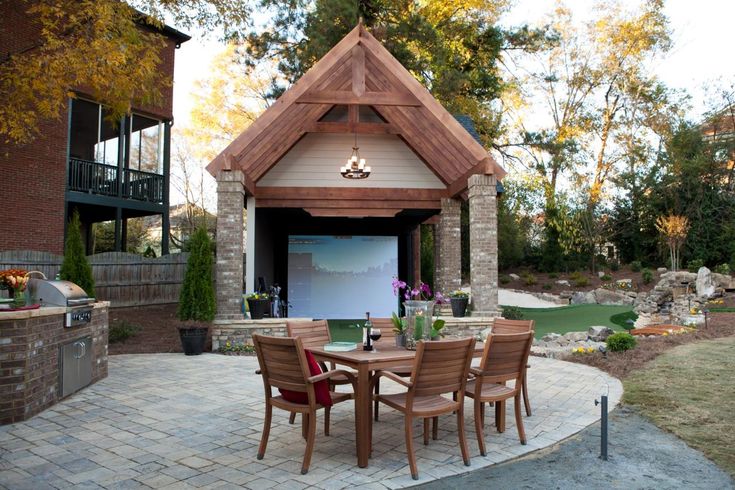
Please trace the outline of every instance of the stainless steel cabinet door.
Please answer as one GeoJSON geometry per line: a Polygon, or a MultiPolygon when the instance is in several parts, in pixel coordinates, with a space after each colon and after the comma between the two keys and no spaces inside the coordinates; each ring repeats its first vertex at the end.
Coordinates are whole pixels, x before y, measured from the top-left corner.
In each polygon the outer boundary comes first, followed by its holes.
{"type": "Polygon", "coordinates": [[[90,384],[92,376],[92,340],[89,336],[63,345],[61,347],[61,398],[65,397],[90,384]]]}

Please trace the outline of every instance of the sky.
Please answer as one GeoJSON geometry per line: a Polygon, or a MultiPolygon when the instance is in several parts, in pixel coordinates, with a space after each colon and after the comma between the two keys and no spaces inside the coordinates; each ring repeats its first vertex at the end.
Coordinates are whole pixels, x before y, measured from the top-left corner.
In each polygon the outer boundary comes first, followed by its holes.
{"type": "MultiPolygon", "coordinates": [[[[664,57],[655,63],[653,70],[663,82],[672,88],[685,90],[691,95],[692,117],[698,119],[708,109],[706,88],[719,80],[726,82],[735,80],[735,56],[732,52],[733,40],[732,33],[735,28],[735,0],[667,0],[665,9],[673,32],[674,47],[664,57]]],[[[193,38],[184,44],[176,53],[174,83],[174,116],[176,126],[187,124],[194,99],[193,94],[195,81],[205,76],[210,62],[224,47],[213,39],[205,39],[191,32],[193,38]]],[[[544,17],[555,4],[549,0],[516,0],[501,20],[502,25],[543,24],[544,17]]],[[[564,3],[581,19],[589,18],[594,12],[594,2],[590,0],[568,0],[564,3]]],[[[640,4],[640,0],[623,0],[623,5],[633,8],[640,4]]]]}

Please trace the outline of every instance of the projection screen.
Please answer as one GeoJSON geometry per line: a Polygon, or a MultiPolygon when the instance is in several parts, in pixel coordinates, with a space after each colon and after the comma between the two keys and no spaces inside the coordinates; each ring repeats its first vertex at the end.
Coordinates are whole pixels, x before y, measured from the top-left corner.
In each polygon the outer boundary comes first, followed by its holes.
{"type": "Polygon", "coordinates": [[[398,272],[398,241],[396,236],[289,236],[288,255],[288,317],[309,317],[317,319],[362,319],[368,310],[373,317],[389,317],[396,308],[397,300],[392,291],[391,282],[398,272]]]}

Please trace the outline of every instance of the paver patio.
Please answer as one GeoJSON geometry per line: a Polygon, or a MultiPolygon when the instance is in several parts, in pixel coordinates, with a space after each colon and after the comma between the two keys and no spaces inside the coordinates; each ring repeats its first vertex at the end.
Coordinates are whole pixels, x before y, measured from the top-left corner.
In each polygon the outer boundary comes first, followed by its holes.
{"type": "MultiPolygon", "coordinates": [[[[480,457],[473,429],[468,429],[471,467],[462,464],[453,417],[441,417],[439,439],[425,446],[421,443],[420,421],[416,421],[416,453],[421,480],[411,480],[404,444],[403,420],[398,413],[381,406],[381,421],[374,425],[373,453],[368,469],[356,465],[353,402],[336,405],[332,411],[331,437],[323,436],[323,420],[320,414],[316,445],[309,474],[299,474],[305,444],[299,425],[289,426],[287,412],[275,411],[266,457],[258,462],[255,457],[264,417],[262,380],[254,372],[258,365],[255,357],[232,357],[210,354],[190,358],[179,354],[110,356],[109,377],[26,422],[0,427],[0,487],[11,489],[80,488],[307,488],[338,489],[346,487],[375,488],[401,488],[490,465],[554,444],[599,419],[599,408],[592,402],[608,384],[611,410],[623,395],[621,382],[587,366],[533,356],[529,373],[529,389],[534,415],[524,419],[528,440],[526,447],[519,444],[509,402],[506,433],[498,434],[492,426],[492,409],[486,421],[487,457],[480,457]]],[[[401,387],[386,381],[380,392],[400,391],[401,387]]],[[[472,405],[466,407],[466,423],[472,428],[472,405]]]]}

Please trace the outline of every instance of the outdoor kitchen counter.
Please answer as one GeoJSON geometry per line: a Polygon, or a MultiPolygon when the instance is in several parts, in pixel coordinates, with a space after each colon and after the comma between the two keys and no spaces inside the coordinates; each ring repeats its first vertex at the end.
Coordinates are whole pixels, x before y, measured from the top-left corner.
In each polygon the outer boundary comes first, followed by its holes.
{"type": "Polygon", "coordinates": [[[0,425],[26,420],[56,403],[64,397],[63,393],[69,394],[69,386],[78,381],[62,377],[64,367],[73,368],[72,363],[79,363],[88,373],[78,388],[94,383],[107,376],[108,328],[108,318],[109,302],[98,302],[93,304],[90,322],[65,328],[65,316],[72,308],[50,306],[32,310],[10,311],[0,311],[0,425]],[[72,356],[64,356],[65,351],[72,356]]]}
{"type": "MultiPolygon", "coordinates": [[[[0,322],[10,320],[20,320],[45,316],[56,315],[63,315],[72,310],[72,308],[66,307],[48,306],[43,306],[39,308],[31,310],[8,311],[6,310],[0,309],[0,322]]],[[[92,305],[94,309],[109,308],[109,301],[99,301],[92,305]]]]}

